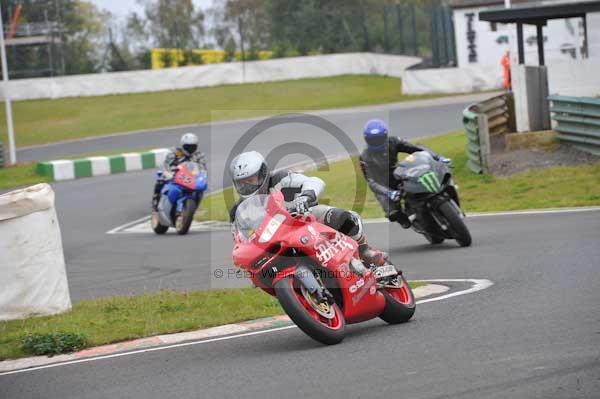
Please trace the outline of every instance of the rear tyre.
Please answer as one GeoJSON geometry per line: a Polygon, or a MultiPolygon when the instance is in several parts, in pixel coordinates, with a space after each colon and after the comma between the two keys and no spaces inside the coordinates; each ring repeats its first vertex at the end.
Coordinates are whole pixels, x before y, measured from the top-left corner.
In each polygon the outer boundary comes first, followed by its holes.
{"type": "Polygon", "coordinates": [[[448,223],[448,227],[453,236],[461,247],[466,247],[471,245],[472,239],[469,231],[458,211],[452,205],[449,201],[445,201],[440,205],[438,209],[448,223]]]}
{"type": "Polygon", "coordinates": [[[316,310],[314,305],[310,303],[302,293],[300,288],[297,288],[293,277],[286,277],[276,283],[274,287],[276,296],[283,308],[290,318],[302,331],[315,340],[327,345],[333,345],[342,341],[345,336],[345,319],[340,309],[337,304],[329,305],[333,309],[328,309],[333,315],[331,318],[325,317],[316,310]]]}
{"type": "Polygon", "coordinates": [[[383,313],[378,317],[390,324],[397,324],[406,322],[412,318],[416,309],[416,303],[413,293],[404,276],[400,275],[399,280],[398,288],[384,287],[381,291],[387,301],[383,313]]]}
{"type": "Polygon", "coordinates": [[[151,217],[151,226],[154,232],[157,234],[161,235],[166,233],[169,227],[164,225],[160,224],[158,214],[156,211],[153,211],[151,217]]]}
{"type": "Polygon", "coordinates": [[[193,219],[197,206],[194,200],[189,199],[185,203],[182,211],[176,218],[175,227],[178,234],[183,235],[187,234],[191,226],[193,219]]]}

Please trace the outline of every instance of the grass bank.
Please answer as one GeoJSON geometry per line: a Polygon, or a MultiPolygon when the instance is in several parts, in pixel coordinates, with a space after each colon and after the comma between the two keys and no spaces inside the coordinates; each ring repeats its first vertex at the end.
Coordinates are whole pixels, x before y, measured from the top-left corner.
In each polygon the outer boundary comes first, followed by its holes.
{"type": "MultiPolygon", "coordinates": [[[[185,292],[164,291],[136,296],[117,297],[80,301],[74,305],[72,311],[64,314],[46,317],[34,317],[22,320],[0,322],[0,360],[22,357],[28,355],[22,350],[23,341],[28,335],[65,334],[75,334],[86,339],[85,346],[94,346],[162,334],[188,331],[283,314],[282,310],[277,300],[258,289],[250,288],[185,292]]],[[[414,288],[424,283],[412,282],[409,284],[414,288]]]]}
{"type": "MultiPolygon", "coordinates": [[[[452,158],[454,167],[453,172],[454,178],[458,185],[463,209],[468,212],[498,211],[541,208],[600,205],[600,162],[592,165],[564,166],[528,171],[505,177],[496,177],[489,175],[476,175],[468,171],[466,164],[467,160],[465,149],[466,141],[464,132],[460,130],[455,132],[419,141],[419,142],[448,157],[452,158]]],[[[328,184],[323,198],[325,203],[349,209],[354,205],[355,192],[359,198],[364,194],[366,199],[361,213],[364,218],[384,217],[383,212],[365,183],[361,174],[356,174],[357,158],[332,164],[328,170],[318,170],[310,173],[323,179],[328,184]]],[[[203,210],[196,216],[200,220],[227,220],[227,213],[223,194],[219,193],[208,197],[202,205],[203,210]]]]}
{"type": "Polygon", "coordinates": [[[8,167],[0,168],[0,189],[6,189],[37,184],[37,183],[48,182],[49,180],[47,177],[38,175],[35,170],[36,163],[23,163],[8,167]]]}
{"type": "MultiPolygon", "coordinates": [[[[245,118],[271,114],[275,110],[293,110],[298,111],[358,106],[427,98],[435,96],[402,96],[400,79],[377,76],[350,75],[329,78],[307,79],[267,83],[231,85],[183,90],[136,94],[24,101],[14,103],[13,107],[17,145],[19,147],[142,129],[152,129],[176,125],[198,123],[236,118],[245,118]]],[[[0,124],[4,126],[5,115],[3,107],[0,111],[0,124]]],[[[6,143],[6,136],[3,132],[0,139],[6,143]]]]}

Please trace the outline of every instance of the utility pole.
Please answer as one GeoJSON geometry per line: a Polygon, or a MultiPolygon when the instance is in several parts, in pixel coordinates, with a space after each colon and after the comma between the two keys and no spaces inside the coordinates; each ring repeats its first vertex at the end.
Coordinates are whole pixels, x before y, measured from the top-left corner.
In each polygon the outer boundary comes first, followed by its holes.
{"type": "Polygon", "coordinates": [[[245,59],[244,35],[242,16],[238,16],[238,28],[240,39],[241,52],[242,72],[242,82],[245,83],[246,81],[245,59]]]}
{"type": "Polygon", "coordinates": [[[16,150],[14,132],[12,113],[12,106],[8,91],[8,80],[9,82],[4,35],[4,31],[2,17],[2,10],[0,4],[0,52],[3,82],[3,92],[4,96],[8,131],[9,145],[9,161],[11,165],[16,163],[16,150]]]}

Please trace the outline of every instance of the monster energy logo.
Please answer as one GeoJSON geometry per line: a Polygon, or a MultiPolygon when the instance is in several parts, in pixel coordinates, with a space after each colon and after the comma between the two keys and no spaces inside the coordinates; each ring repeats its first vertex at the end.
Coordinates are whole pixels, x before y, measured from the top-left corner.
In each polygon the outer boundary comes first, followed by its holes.
{"type": "Polygon", "coordinates": [[[436,175],[433,171],[429,171],[418,179],[419,183],[420,183],[430,192],[435,193],[433,192],[438,192],[441,186],[441,185],[436,175]]]}

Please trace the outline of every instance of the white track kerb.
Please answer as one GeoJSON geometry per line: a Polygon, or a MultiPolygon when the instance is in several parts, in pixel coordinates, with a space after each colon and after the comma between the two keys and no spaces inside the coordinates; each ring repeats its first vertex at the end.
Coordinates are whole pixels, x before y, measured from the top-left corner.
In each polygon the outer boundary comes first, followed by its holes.
{"type": "Polygon", "coordinates": [[[124,153],[119,155],[109,156],[99,156],[70,160],[57,160],[37,163],[36,172],[41,175],[49,177],[53,181],[57,181],[74,179],[86,177],[99,176],[136,171],[147,169],[155,168],[163,162],[168,151],[165,147],[146,152],[124,153]]]}

